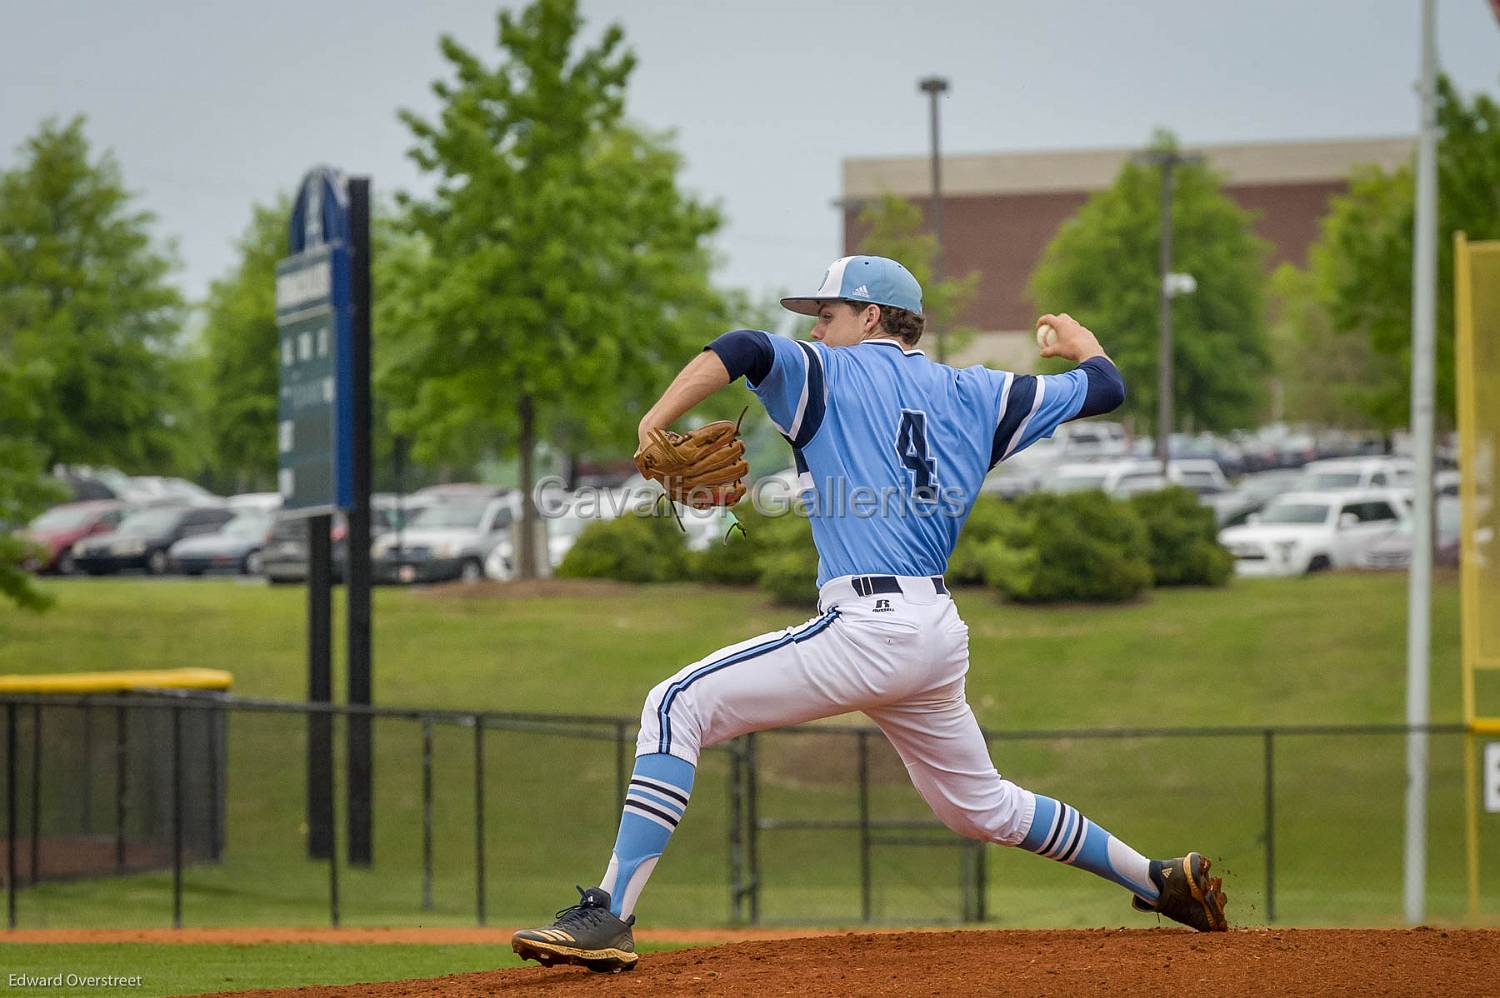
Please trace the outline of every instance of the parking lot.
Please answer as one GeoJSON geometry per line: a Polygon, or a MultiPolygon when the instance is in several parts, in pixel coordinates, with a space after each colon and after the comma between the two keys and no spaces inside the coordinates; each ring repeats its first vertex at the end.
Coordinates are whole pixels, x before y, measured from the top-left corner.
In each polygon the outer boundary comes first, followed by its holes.
{"type": "MultiPolygon", "coordinates": [[[[1232,552],[1239,574],[1298,574],[1332,568],[1403,569],[1410,562],[1412,463],[1399,453],[1404,442],[1331,431],[1319,433],[1272,428],[1252,434],[1173,436],[1166,465],[1156,458],[1151,438],[1130,438],[1120,424],[1096,420],[1070,425],[990,473],[983,491],[1005,498],[1031,493],[1097,489],[1119,499],[1172,486],[1188,489],[1215,512],[1220,542],[1232,552]]],[[[302,582],[306,576],[308,521],[280,510],[281,496],[271,492],[221,497],[183,479],[126,475],[107,469],[70,474],[76,498],[39,515],[24,531],[42,551],[27,567],[41,573],[79,579],[125,573],[153,578],[176,576],[251,584],[302,582]]],[[[372,496],[372,571],[376,583],[402,585],[515,579],[523,499],[518,491],[480,483],[456,483],[372,496]]],[[[640,481],[625,480],[610,488],[538,493],[539,574],[551,575],[588,524],[650,506],[640,481]]],[[[1458,556],[1458,478],[1450,448],[1440,448],[1436,490],[1437,563],[1456,564],[1458,556]]],[[[722,518],[689,513],[682,519],[689,547],[702,548],[723,534],[722,518]]],[[[337,512],[330,523],[334,580],[340,582],[347,559],[347,521],[337,512]]],[[[769,478],[794,488],[795,476],[788,471],[769,478]]]]}

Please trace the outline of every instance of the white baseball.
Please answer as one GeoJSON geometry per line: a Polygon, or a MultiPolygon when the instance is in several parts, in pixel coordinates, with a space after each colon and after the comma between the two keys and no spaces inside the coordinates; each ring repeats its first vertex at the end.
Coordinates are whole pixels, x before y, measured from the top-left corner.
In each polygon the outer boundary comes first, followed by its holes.
{"type": "Polygon", "coordinates": [[[1058,337],[1057,331],[1049,324],[1044,323],[1036,329],[1036,340],[1038,347],[1044,349],[1055,344],[1058,337]]]}

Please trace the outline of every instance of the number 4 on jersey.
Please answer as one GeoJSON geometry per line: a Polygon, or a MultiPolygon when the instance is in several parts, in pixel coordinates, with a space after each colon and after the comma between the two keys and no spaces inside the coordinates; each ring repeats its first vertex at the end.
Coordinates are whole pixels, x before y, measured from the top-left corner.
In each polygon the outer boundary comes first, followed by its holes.
{"type": "Polygon", "coordinates": [[[912,485],[910,494],[914,500],[921,502],[936,502],[938,487],[935,459],[931,455],[928,447],[926,413],[920,410],[902,409],[895,445],[899,460],[911,474],[912,485]]]}

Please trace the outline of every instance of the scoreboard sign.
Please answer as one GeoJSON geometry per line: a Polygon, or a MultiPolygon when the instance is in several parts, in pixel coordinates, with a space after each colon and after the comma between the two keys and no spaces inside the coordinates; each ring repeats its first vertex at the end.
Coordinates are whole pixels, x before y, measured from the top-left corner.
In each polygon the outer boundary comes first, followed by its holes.
{"type": "Polygon", "coordinates": [[[291,227],[291,256],[277,264],[276,305],[279,344],[278,483],[284,510],[313,516],[352,505],[352,306],[350,254],[347,237],[347,206],[340,175],[322,168],[305,177],[294,208],[291,227]]]}

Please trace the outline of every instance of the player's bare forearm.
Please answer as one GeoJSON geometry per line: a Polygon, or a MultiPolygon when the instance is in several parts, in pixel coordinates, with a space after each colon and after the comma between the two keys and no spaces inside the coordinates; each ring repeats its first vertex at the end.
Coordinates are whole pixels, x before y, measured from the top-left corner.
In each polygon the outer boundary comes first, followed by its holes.
{"type": "Polygon", "coordinates": [[[723,362],[715,352],[706,349],[683,368],[660,398],[642,418],[638,428],[639,439],[643,445],[651,430],[668,428],[677,420],[707,398],[730,383],[729,373],[723,362]]]}
{"type": "Polygon", "coordinates": [[[1037,320],[1036,326],[1049,325],[1056,331],[1056,340],[1041,349],[1041,357],[1058,357],[1080,364],[1093,357],[1107,356],[1094,334],[1086,327],[1066,313],[1041,315],[1037,320]]]}

